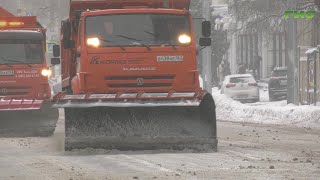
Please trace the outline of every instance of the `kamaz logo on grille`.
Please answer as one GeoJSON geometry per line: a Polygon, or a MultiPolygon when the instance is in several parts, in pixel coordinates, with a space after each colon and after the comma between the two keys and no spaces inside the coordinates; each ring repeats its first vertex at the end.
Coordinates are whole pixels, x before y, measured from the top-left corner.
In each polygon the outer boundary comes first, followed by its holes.
{"type": "Polygon", "coordinates": [[[13,76],[14,75],[14,71],[12,70],[0,70],[0,76],[13,76]]]}
{"type": "Polygon", "coordinates": [[[142,86],[144,83],[144,79],[142,78],[138,78],[137,80],[137,84],[138,86],[142,86]]]}
{"type": "Polygon", "coordinates": [[[3,89],[0,89],[0,93],[3,94],[7,94],[8,92],[9,91],[5,88],[1,88],[3,89]]]}

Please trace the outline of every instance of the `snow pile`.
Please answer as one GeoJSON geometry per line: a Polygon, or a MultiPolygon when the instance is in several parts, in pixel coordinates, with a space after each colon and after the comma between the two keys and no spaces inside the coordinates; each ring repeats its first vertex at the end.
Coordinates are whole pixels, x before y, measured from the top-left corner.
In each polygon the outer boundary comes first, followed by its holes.
{"type": "Polygon", "coordinates": [[[294,126],[310,128],[320,128],[320,108],[313,106],[296,106],[291,104],[287,105],[286,101],[272,102],[261,102],[250,104],[243,104],[239,102],[220,94],[218,90],[214,88],[213,92],[213,96],[216,102],[217,110],[216,108],[218,120],[241,122],[246,122],[266,124],[292,125],[294,126]]]}

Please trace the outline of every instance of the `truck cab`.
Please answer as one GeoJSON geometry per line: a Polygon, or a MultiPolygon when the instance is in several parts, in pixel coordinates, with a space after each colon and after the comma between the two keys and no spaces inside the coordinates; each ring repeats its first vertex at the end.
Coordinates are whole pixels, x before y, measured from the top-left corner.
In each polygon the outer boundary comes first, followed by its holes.
{"type": "Polygon", "coordinates": [[[54,132],[59,115],[58,109],[52,108],[51,101],[51,92],[48,79],[51,73],[46,63],[45,52],[46,54],[46,30],[37,21],[36,16],[19,17],[12,14],[0,7],[0,96],[0,136],[15,137],[51,136],[54,132]]]}
{"type": "Polygon", "coordinates": [[[42,100],[50,99],[51,94],[48,82],[48,78],[50,75],[50,71],[46,64],[45,54],[46,50],[45,45],[46,39],[45,32],[47,31],[38,24],[35,17],[16,17],[1,17],[0,20],[0,95],[1,99],[42,100]]]}
{"type": "MultiPolygon", "coordinates": [[[[62,28],[63,38],[61,42],[63,47],[62,60],[62,69],[63,87],[69,87],[74,94],[99,93],[122,92],[168,92],[172,91],[179,92],[191,92],[200,91],[198,73],[196,59],[196,45],[194,33],[192,26],[192,18],[187,8],[188,3],[185,4],[180,0],[165,8],[161,6],[157,8],[151,7],[147,3],[137,4],[131,6],[127,2],[126,6],[120,7],[121,3],[113,2],[109,4],[105,2],[100,4],[96,3],[75,2],[71,3],[71,18],[64,22],[62,28]]],[[[209,39],[202,38],[201,45],[208,46],[212,42],[205,41],[209,39]]],[[[209,27],[206,31],[210,31],[209,27]]]]}

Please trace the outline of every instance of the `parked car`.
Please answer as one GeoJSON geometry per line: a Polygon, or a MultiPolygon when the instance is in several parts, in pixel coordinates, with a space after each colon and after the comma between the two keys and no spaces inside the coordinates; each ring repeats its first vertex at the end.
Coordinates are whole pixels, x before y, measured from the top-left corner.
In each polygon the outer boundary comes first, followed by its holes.
{"type": "Polygon", "coordinates": [[[259,90],[257,83],[253,76],[250,74],[236,74],[234,75],[230,75],[225,77],[224,81],[221,88],[221,93],[235,100],[237,100],[241,102],[246,102],[250,101],[252,102],[256,102],[260,101],[260,97],[259,90]]]}
{"type": "Polygon", "coordinates": [[[271,77],[268,84],[269,96],[269,100],[272,101],[284,99],[287,97],[287,67],[278,67],[276,68],[275,68],[271,75],[271,77]]]}

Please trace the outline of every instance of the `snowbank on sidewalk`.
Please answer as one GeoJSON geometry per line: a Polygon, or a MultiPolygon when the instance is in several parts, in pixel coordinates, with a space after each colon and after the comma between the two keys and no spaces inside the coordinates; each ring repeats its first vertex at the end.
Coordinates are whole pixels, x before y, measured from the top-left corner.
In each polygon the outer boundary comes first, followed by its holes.
{"type": "Polygon", "coordinates": [[[259,123],[266,124],[292,125],[294,126],[312,128],[320,128],[320,106],[303,106],[287,105],[286,101],[272,102],[261,102],[250,104],[243,104],[239,102],[220,94],[218,89],[213,89],[213,96],[216,102],[217,110],[216,108],[218,120],[241,122],[259,123]]]}

